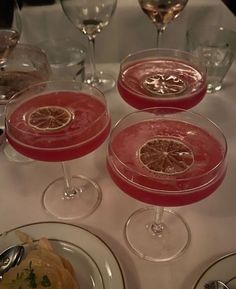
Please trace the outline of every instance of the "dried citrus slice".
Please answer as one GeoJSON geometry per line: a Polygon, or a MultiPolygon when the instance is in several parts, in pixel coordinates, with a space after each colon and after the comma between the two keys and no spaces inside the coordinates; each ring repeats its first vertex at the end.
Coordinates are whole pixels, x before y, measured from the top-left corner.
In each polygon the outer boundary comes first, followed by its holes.
{"type": "Polygon", "coordinates": [[[71,121],[72,117],[72,113],[68,110],[62,107],[54,106],[43,106],[45,107],[40,107],[36,109],[29,115],[28,122],[30,126],[35,128],[39,130],[56,130],[60,129],[64,127],[71,121]]]}
{"type": "Polygon", "coordinates": [[[154,74],[150,75],[143,80],[143,86],[145,89],[153,94],[162,96],[175,95],[182,93],[186,89],[186,85],[184,81],[177,76],[172,74],[168,74],[168,73],[164,74],[158,73],[159,74],[154,74]]]}
{"type": "Polygon", "coordinates": [[[150,140],[140,147],[139,152],[139,159],[144,166],[149,170],[155,173],[163,174],[168,175],[173,175],[182,173],[186,171],[191,167],[194,162],[194,158],[192,150],[179,140],[174,139],[170,138],[159,137],[150,140]]]}

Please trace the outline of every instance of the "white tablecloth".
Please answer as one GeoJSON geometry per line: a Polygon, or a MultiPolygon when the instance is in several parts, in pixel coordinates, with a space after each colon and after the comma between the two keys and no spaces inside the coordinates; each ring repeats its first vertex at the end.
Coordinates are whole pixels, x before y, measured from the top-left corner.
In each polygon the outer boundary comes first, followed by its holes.
{"type": "MultiPolygon", "coordinates": [[[[211,260],[226,253],[236,250],[236,231],[235,227],[236,221],[236,196],[235,192],[236,182],[235,178],[236,172],[236,138],[235,125],[236,105],[235,88],[236,62],[226,77],[224,89],[216,94],[206,95],[202,102],[193,109],[203,114],[217,123],[226,135],[229,147],[228,166],[228,171],[224,182],[218,190],[206,199],[198,203],[175,209],[185,218],[191,229],[192,238],[190,246],[182,256],[170,262],[162,263],[154,263],[142,260],[129,251],[123,236],[123,231],[126,220],[134,210],[144,205],[124,194],[118,187],[114,185],[106,170],[105,164],[106,142],[97,150],[85,157],[70,162],[73,174],[84,174],[94,179],[102,187],[103,198],[100,206],[92,215],[82,220],[73,221],[72,223],[88,228],[99,236],[112,248],[122,267],[128,289],[154,289],[158,288],[169,289],[189,289],[205,267],[211,260]]],[[[47,184],[62,174],[60,165],[56,163],[35,162],[28,164],[18,164],[9,162],[1,151],[0,156],[0,215],[0,232],[21,225],[32,222],[56,220],[44,211],[41,205],[41,199],[42,193],[47,184]]],[[[116,89],[106,94],[113,122],[114,124],[120,117],[133,110],[133,109],[122,100],[116,89]]],[[[101,67],[112,72],[116,77],[118,69],[118,64],[108,64],[101,67]]]]}
{"type": "MultiPolygon", "coordinates": [[[[111,248],[117,257],[123,270],[127,289],[190,289],[196,279],[208,264],[217,257],[232,251],[236,251],[236,178],[236,119],[236,97],[235,93],[236,65],[235,61],[227,76],[223,90],[216,94],[206,95],[202,102],[193,109],[205,115],[218,124],[226,136],[229,145],[228,172],[224,182],[216,192],[201,202],[176,209],[185,219],[191,228],[192,239],[190,246],[182,256],[170,262],[162,263],[154,263],[142,260],[129,251],[123,236],[123,231],[126,220],[134,210],[144,205],[124,194],[118,187],[114,185],[106,170],[105,161],[107,142],[94,152],[85,157],[70,162],[73,174],[84,174],[94,179],[102,188],[103,198],[100,206],[92,215],[82,220],[73,221],[72,223],[88,228],[102,238],[111,248]]],[[[27,164],[10,163],[0,151],[0,232],[4,231],[17,226],[33,222],[55,220],[42,209],[41,202],[42,193],[47,184],[62,174],[60,165],[56,163],[35,162],[27,164]]],[[[113,23],[98,38],[99,56],[109,62],[112,59],[119,59],[130,50],[147,46],[151,43],[155,43],[155,31],[141,12],[132,8],[132,1],[126,1],[127,9],[131,9],[136,16],[130,17],[128,11],[120,10],[120,1],[113,23]],[[113,35],[113,39],[109,44],[103,40],[110,35],[113,35]],[[116,33],[111,31],[117,24],[116,33]],[[127,22],[118,20],[122,16],[127,22]],[[107,54],[108,47],[113,50],[107,54]],[[136,25],[134,29],[131,25],[132,22],[136,25]],[[126,33],[120,31],[121,27],[126,33]]],[[[51,36],[56,32],[61,33],[54,25],[57,20],[52,18],[52,27],[48,27],[49,23],[44,18],[40,20],[36,16],[36,9],[34,6],[35,15],[31,14],[26,20],[25,32],[33,43],[51,36]],[[30,27],[37,27],[30,31],[30,27]]],[[[121,117],[133,109],[122,100],[116,89],[106,94],[111,113],[113,124],[121,117]]],[[[211,1],[190,1],[192,7],[204,11],[213,12],[210,8],[211,1]]],[[[109,63],[101,65],[103,69],[111,71],[117,78],[119,63],[109,63]]],[[[183,27],[184,16],[168,27],[166,33],[170,39],[173,27],[183,27]]],[[[80,33],[67,23],[73,32],[79,37],[80,33]]],[[[40,9],[49,9],[45,13],[56,7],[38,8],[40,9]]],[[[225,9],[222,15],[231,15],[225,9]]],[[[61,15],[58,14],[58,24],[62,20],[61,15]]],[[[231,22],[230,16],[223,20],[231,22]]]]}

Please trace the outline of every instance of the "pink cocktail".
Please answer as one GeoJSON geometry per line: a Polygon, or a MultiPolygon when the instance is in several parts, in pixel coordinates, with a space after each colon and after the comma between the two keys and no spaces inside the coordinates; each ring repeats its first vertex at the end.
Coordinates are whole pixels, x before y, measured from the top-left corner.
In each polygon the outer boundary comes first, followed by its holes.
{"type": "Polygon", "coordinates": [[[37,96],[24,102],[12,112],[9,118],[10,125],[8,127],[7,134],[8,140],[17,151],[30,158],[43,161],[56,161],[56,162],[69,160],[84,156],[97,148],[108,136],[110,129],[110,118],[107,112],[106,105],[95,97],[81,92],[60,91],[58,92],[53,92],[37,96]],[[68,110],[71,118],[69,123],[58,130],[52,130],[37,129],[31,124],[29,119],[33,112],[40,108],[47,109],[51,107],[62,107],[68,110]]]}
{"type": "Polygon", "coordinates": [[[186,52],[168,49],[152,49],[148,50],[139,51],[126,57],[121,63],[119,76],[117,85],[121,97],[129,104],[133,107],[140,109],[151,107],[174,107],[188,109],[198,104],[203,98],[206,92],[206,70],[196,57],[186,52]]]}
{"type": "Polygon", "coordinates": [[[7,105],[6,116],[6,137],[15,150],[26,156],[36,160],[51,162],[62,162],[64,177],[56,180],[49,185],[44,192],[43,197],[43,202],[45,209],[60,219],[72,219],[86,216],[92,213],[100,203],[101,199],[101,191],[97,184],[93,181],[83,176],[76,176],[71,177],[68,166],[65,161],[71,160],[84,156],[98,148],[106,139],[110,131],[111,122],[104,95],[99,91],[91,86],[81,84],[74,81],[51,81],[37,84],[16,94],[7,105]]]}
{"type": "Polygon", "coordinates": [[[189,230],[182,218],[174,213],[177,218],[173,221],[172,211],[163,210],[163,207],[180,206],[190,204],[202,200],[211,194],[219,187],[223,180],[226,172],[226,160],[227,146],[225,138],[219,128],[207,119],[197,114],[175,108],[152,108],[132,113],[123,118],[112,131],[108,149],[107,164],[108,170],[113,180],[120,189],[133,198],[146,203],[161,207],[159,216],[156,209],[150,208],[135,212],[127,222],[126,233],[128,242],[133,250],[142,258],[154,261],[168,260],[178,255],[189,244],[189,230]],[[133,232],[138,232],[143,242],[139,241],[138,246],[133,232]],[[173,248],[165,251],[164,245],[173,248]],[[174,238],[176,244],[172,244],[174,238]],[[150,249],[152,244],[154,248],[150,249]]]}

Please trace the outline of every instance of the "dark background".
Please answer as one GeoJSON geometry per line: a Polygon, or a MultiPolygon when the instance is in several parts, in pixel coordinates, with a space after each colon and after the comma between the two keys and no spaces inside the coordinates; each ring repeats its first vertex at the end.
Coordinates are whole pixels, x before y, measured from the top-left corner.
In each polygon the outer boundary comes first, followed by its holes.
{"type": "Polygon", "coordinates": [[[228,8],[232,11],[235,16],[236,14],[236,0],[222,0],[228,8]]]}

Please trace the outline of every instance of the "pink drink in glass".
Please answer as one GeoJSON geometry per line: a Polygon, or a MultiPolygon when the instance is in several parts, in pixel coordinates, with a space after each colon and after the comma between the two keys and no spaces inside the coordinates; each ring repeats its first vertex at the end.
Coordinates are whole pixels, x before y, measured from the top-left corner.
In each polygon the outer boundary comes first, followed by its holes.
{"type": "Polygon", "coordinates": [[[146,120],[123,127],[116,133],[112,133],[108,151],[107,165],[110,174],[114,182],[126,193],[132,197],[146,203],[161,206],[180,206],[196,202],[206,197],[215,191],[222,182],[224,178],[226,170],[226,165],[225,158],[226,148],[222,146],[216,137],[199,126],[184,121],[163,119],[158,119],[154,120],[146,120]],[[170,138],[179,141],[188,147],[192,151],[194,160],[189,169],[180,174],[173,174],[167,175],[151,172],[140,161],[138,154],[139,148],[149,140],[158,137],[168,139],[170,138]]]}
{"type": "Polygon", "coordinates": [[[125,101],[133,107],[140,109],[151,107],[174,107],[188,109],[198,104],[203,98],[206,92],[206,74],[205,70],[194,56],[191,55],[186,52],[176,51],[177,50],[154,49],[139,52],[124,59],[121,65],[118,81],[118,89],[121,96],[125,101]]]}
{"type": "Polygon", "coordinates": [[[85,155],[96,149],[100,145],[102,144],[109,134],[110,126],[110,118],[105,105],[95,97],[81,92],[59,91],[36,96],[21,103],[12,111],[8,117],[7,128],[6,132],[8,140],[15,150],[30,158],[43,161],[51,161],[53,162],[71,160],[85,155]],[[28,124],[28,119],[31,112],[40,107],[56,106],[66,108],[72,115],[72,119],[69,124],[57,130],[38,130],[28,124]]]}

